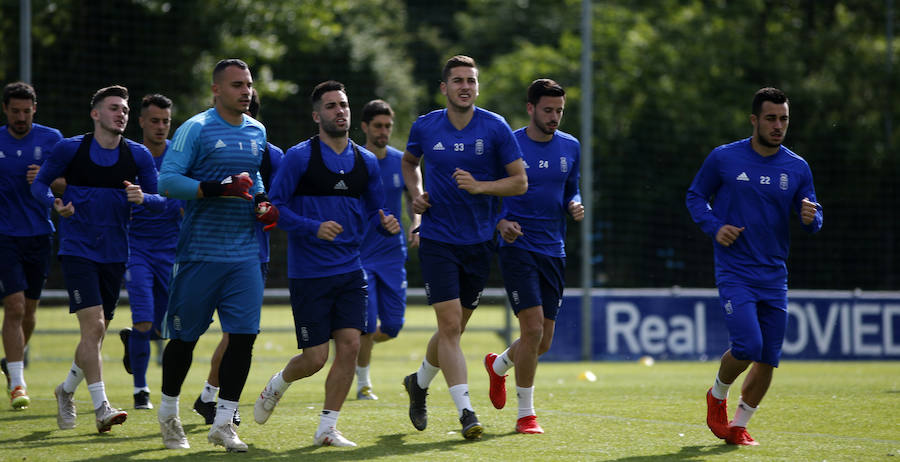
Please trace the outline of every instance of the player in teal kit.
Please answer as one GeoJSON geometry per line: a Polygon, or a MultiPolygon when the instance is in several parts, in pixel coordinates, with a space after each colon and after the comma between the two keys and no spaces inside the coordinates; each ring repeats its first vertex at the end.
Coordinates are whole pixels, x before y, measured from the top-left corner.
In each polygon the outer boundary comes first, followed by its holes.
{"type": "MultiPolygon", "coordinates": [[[[168,302],[169,281],[174,261],[176,244],[182,218],[183,201],[168,198],[163,213],[155,213],[138,206],[133,207],[129,232],[129,254],[125,279],[132,316],[132,328],[121,329],[119,333],[124,345],[125,354],[123,360],[127,372],[133,375],[133,396],[135,409],[152,409],[149,386],[146,377],[150,356],[150,340],[161,335],[161,324],[168,302]]],[[[143,144],[151,152],[157,169],[161,166],[167,146],[171,121],[172,101],[162,94],[147,95],[142,99],[139,120],[143,135],[143,144]]]]}
{"type": "Polygon", "coordinates": [[[412,199],[413,211],[422,215],[419,256],[428,299],[435,311],[438,328],[428,343],[425,359],[418,371],[404,378],[403,382],[410,399],[409,417],[417,430],[424,430],[427,425],[426,398],[428,386],[438,371],[442,371],[459,414],[463,436],[468,439],[480,439],[483,429],[470,402],[465,361],[460,345],[460,337],[477,305],[488,276],[494,246],[492,239],[500,196],[514,196],[526,193],[528,182],[518,145],[509,126],[501,116],[475,106],[478,90],[478,71],[472,57],[454,55],[444,66],[440,88],[447,101],[447,108],[421,116],[412,126],[402,167],[405,182],[412,199]],[[427,186],[424,190],[419,165],[424,157],[427,186]]]}
{"type": "Polygon", "coordinates": [[[167,151],[160,174],[160,189],[166,196],[188,200],[178,242],[163,335],[170,339],[164,352],[162,395],[158,416],[165,446],[172,449],[189,447],[178,414],[178,400],[198,338],[206,331],[216,310],[224,332],[229,333],[229,343],[224,354],[219,376],[221,386],[216,415],[208,436],[209,443],[223,446],[229,451],[245,452],[248,446],[238,438],[232,420],[250,368],[253,343],[258,333],[263,284],[259,268],[258,244],[255,232],[256,220],[274,225],[278,210],[269,204],[259,175],[260,155],[266,144],[266,134],[264,126],[245,114],[250,103],[252,79],[248,65],[237,58],[219,61],[213,71],[214,107],[191,118],[178,129],[167,151]]]}
{"type": "MultiPolygon", "coordinates": [[[[210,370],[202,391],[193,404],[193,410],[204,418],[206,424],[212,424],[215,418],[216,408],[216,397],[219,390],[219,370],[223,356],[228,344],[228,333],[223,333],[222,339],[217,346],[211,359],[210,370]]],[[[282,150],[268,141],[261,154],[260,173],[266,192],[270,189],[272,177],[279,167],[284,154],[282,150]]],[[[269,233],[266,224],[259,222],[256,230],[259,246],[260,268],[264,284],[267,278],[269,266],[269,233]]],[[[251,100],[246,114],[255,119],[259,120],[260,100],[257,90],[253,87],[251,95],[251,100]]],[[[233,421],[236,425],[240,425],[241,419],[239,411],[235,410],[233,421]]]]}
{"type": "Polygon", "coordinates": [[[102,377],[101,349],[106,330],[114,314],[128,255],[128,231],[132,204],[141,205],[158,214],[164,207],[164,199],[155,194],[157,187],[157,173],[152,156],[144,146],[123,137],[129,113],[127,88],[112,85],[97,91],[91,101],[91,116],[94,122],[94,132],[62,140],[54,147],[31,186],[32,195],[48,207],[52,205],[60,215],[60,260],[69,296],[70,312],[77,314],[81,336],[71,369],[66,378],[55,390],[58,407],[58,426],[62,429],[75,428],[76,411],[73,394],[82,379],[87,381],[94,408],[98,432],[107,432],[114,425],[123,423],[127,416],[126,412],[110,407],[102,377]],[[54,198],[49,185],[60,176],[65,177],[66,187],[62,198],[54,198]]]}
{"type": "Polygon", "coordinates": [[[551,79],[538,79],[531,84],[527,93],[527,108],[530,118],[529,125],[515,132],[528,173],[529,185],[526,195],[505,198],[497,227],[500,235],[499,258],[509,302],[519,321],[521,336],[499,355],[489,353],[485,358],[485,365],[490,381],[490,398],[495,408],[502,409],[506,403],[505,372],[514,366],[518,404],[517,432],[527,434],[544,433],[537,421],[533,403],[534,383],[538,357],[549,350],[553,338],[557,313],[561,302],[564,285],[566,215],[579,222],[585,216],[578,185],[580,173],[580,143],[571,135],[557,130],[563,115],[565,103],[565,90],[551,79]]]}
{"type": "Polygon", "coordinates": [[[0,201],[5,209],[0,218],[0,295],[4,310],[2,336],[5,356],[1,361],[7,381],[7,390],[12,408],[18,410],[27,408],[30,402],[24,377],[25,349],[36,325],[36,310],[50,263],[53,227],[49,217],[49,208],[34,199],[30,193],[29,186],[52,148],[63,137],[58,130],[32,122],[37,109],[37,97],[33,87],[23,82],[13,82],[3,88],[2,107],[8,124],[0,127],[0,201]]]}
{"type": "Polygon", "coordinates": [[[782,91],[774,88],[762,88],[754,95],[750,120],[753,127],[752,137],[715,148],[705,160],[687,192],[686,205],[693,219],[714,242],[716,280],[731,344],[722,357],[717,376],[707,395],[707,424],[713,433],[730,444],[758,445],[746,431],[747,424],[767,391],[780,358],[787,320],[787,259],[790,240],[789,222],[792,212],[798,213],[803,230],[813,233],[821,229],[823,218],[821,206],[817,203],[811,170],[805,160],[782,145],[789,123],[789,101],[782,91]],[[732,422],[728,421],[726,400],[729,387],[748,366],[750,371],[743,382],[740,401],[732,422]]]}
{"type": "Polygon", "coordinates": [[[291,358],[283,369],[274,374],[253,406],[256,423],[265,424],[277,404],[292,383],[317,373],[328,361],[331,338],[335,344],[334,358],[325,383],[325,400],[313,441],[315,445],[356,446],[337,429],[337,421],[346,396],[352,384],[361,332],[366,332],[367,286],[359,255],[360,242],[370,227],[377,226],[384,235],[394,235],[400,232],[400,224],[383,206],[383,191],[376,156],[349,140],[350,118],[348,96],[342,83],[328,80],[316,86],[311,95],[313,118],[319,126],[319,134],[288,149],[272,186],[272,201],[283,210],[279,226],[288,232],[288,272],[297,343],[302,353],[291,358]]]}
{"type": "MultiPolygon", "coordinates": [[[[404,323],[407,282],[405,265],[407,258],[407,249],[403,234],[386,236],[379,232],[376,226],[367,231],[360,249],[360,256],[368,284],[368,331],[364,333],[361,339],[356,371],[357,381],[357,400],[377,400],[369,375],[371,356],[374,344],[396,338],[404,323]]],[[[405,189],[401,169],[402,152],[388,145],[392,131],[394,114],[389,104],[382,100],[372,100],[363,107],[361,129],[366,135],[366,148],[377,157],[385,195],[385,204],[388,209],[399,213],[405,189]]],[[[411,231],[418,227],[420,217],[408,207],[411,221],[408,236],[409,245],[413,248],[418,246],[418,234],[411,231]]],[[[407,194],[407,206],[412,205],[407,194]]]]}

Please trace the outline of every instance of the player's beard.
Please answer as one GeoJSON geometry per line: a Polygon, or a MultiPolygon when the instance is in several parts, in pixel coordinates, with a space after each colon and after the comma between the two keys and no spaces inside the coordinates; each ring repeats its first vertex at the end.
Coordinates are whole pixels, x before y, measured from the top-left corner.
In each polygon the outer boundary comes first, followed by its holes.
{"type": "Polygon", "coordinates": [[[11,128],[11,129],[14,134],[18,136],[23,136],[27,134],[31,129],[31,125],[27,123],[22,122],[22,123],[17,122],[17,123],[7,125],[11,128]]]}
{"type": "Polygon", "coordinates": [[[535,125],[543,134],[548,135],[553,135],[557,129],[558,125],[556,125],[551,128],[548,124],[542,123],[537,120],[534,120],[535,125]]]}
{"type": "Polygon", "coordinates": [[[339,138],[343,137],[348,136],[349,128],[349,123],[347,124],[347,128],[340,128],[332,121],[324,121],[323,119],[321,126],[322,130],[332,138],[339,138]]]}
{"type": "MultiPolygon", "coordinates": [[[[780,147],[782,143],[775,143],[771,142],[768,138],[763,135],[757,126],[757,141],[762,145],[766,147],[772,148],[776,148],[780,147]]],[[[784,136],[782,133],[782,140],[784,136]]]]}

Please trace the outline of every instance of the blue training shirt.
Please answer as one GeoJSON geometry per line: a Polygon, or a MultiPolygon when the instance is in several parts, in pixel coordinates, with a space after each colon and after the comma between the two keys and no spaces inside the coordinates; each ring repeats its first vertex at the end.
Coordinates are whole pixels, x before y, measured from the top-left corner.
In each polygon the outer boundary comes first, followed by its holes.
{"type": "Polygon", "coordinates": [[[360,257],[364,268],[369,269],[398,270],[405,264],[407,256],[406,241],[400,217],[405,186],[401,170],[401,165],[403,153],[395,148],[387,146],[386,156],[378,161],[385,198],[384,203],[385,207],[397,214],[397,218],[401,225],[401,231],[395,235],[388,235],[382,232],[380,221],[366,231],[360,249],[360,257]]]}
{"type": "Polygon", "coordinates": [[[433,111],[418,118],[411,128],[406,151],[416,157],[425,157],[424,178],[431,206],[422,216],[420,231],[421,237],[451,244],[473,244],[491,240],[495,228],[500,197],[482,194],[472,194],[459,188],[452,176],[456,168],[468,171],[477,181],[494,181],[508,176],[505,167],[522,156],[512,131],[503,117],[475,106],[473,118],[462,130],[457,130],[446,116],[446,109],[433,111]]]}
{"type": "MultiPolygon", "coordinates": [[[[787,289],[787,273],[786,262],[790,244],[789,221],[792,211],[799,213],[804,198],[817,202],[810,168],[804,159],[782,146],[776,154],[766,157],[759,155],[751,146],[752,139],[748,138],[715,148],[705,160],[686,193],[686,205],[693,219],[707,235],[713,238],[717,284],[738,284],[764,288],[787,289]],[[725,247],[714,241],[718,230],[725,224],[746,228],[731,246],[725,247]]],[[[801,227],[812,234],[822,228],[823,213],[819,209],[812,224],[801,227]]]]}
{"type": "MultiPolygon", "coordinates": [[[[268,263],[270,260],[269,232],[264,231],[265,225],[257,221],[256,233],[259,246],[259,258],[261,263],[268,263]]],[[[283,151],[278,147],[270,143],[267,143],[271,168],[270,179],[263,178],[264,185],[266,181],[270,183],[278,169],[284,156],[283,151]]]]}
{"type": "Polygon", "coordinates": [[[513,132],[522,151],[528,178],[528,191],[522,195],[503,198],[500,217],[520,224],[523,233],[511,245],[500,237],[499,242],[500,246],[511,246],[555,257],[565,257],[566,216],[568,215],[568,205],[571,201],[582,202],[579,190],[580,166],[580,143],[576,138],[564,132],[557,130],[549,142],[538,142],[528,138],[525,127],[513,132]]]}
{"type": "MultiPolygon", "coordinates": [[[[128,230],[132,205],[127,199],[124,189],[87,186],[68,184],[62,197],[63,204],[71,202],[75,210],[71,217],[59,219],[60,239],[59,255],[68,255],[81,257],[100,263],[125,263],[128,257],[128,230]]],[[[84,134],[64,139],[57,143],[46,160],[31,187],[32,195],[46,207],[51,207],[54,199],[49,186],[55,179],[65,175],[82,142],[84,134]]],[[[138,177],[131,182],[139,183],[144,194],[144,207],[158,213],[164,209],[164,199],[157,194],[157,172],[151,153],[141,144],[125,139],[138,170],[138,177]]],[[[89,150],[90,161],[99,166],[113,166],[119,161],[119,146],[109,150],[99,145],[96,139],[92,139],[89,150]]]]}
{"type": "Polygon", "coordinates": [[[10,134],[7,125],[0,126],[0,201],[3,211],[0,215],[0,235],[11,236],[35,236],[53,233],[54,229],[49,214],[49,208],[32,196],[26,176],[29,164],[42,165],[56,143],[63,138],[59,130],[34,123],[31,130],[21,139],[17,139],[10,134]]]}
{"type": "Polygon", "coordinates": [[[187,200],[176,252],[176,262],[200,261],[217,262],[259,261],[254,205],[252,200],[226,196],[197,198],[197,191],[201,181],[220,181],[232,175],[248,172],[254,183],[250,190],[251,195],[264,191],[259,172],[262,149],[266,144],[266,133],[263,124],[244,114],[241,125],[231,125],[219,116],[214,107],[192,117],[177,129],[172,142],[167,149],[160,173],[160,191],[167,196],[187,200]]]}
{"type": "MultiPolygon", "coordinates": [[[[137,258],[156,261],[160,261],[170,264],[174,263],[176,245],[182,219],[182,210],[185,205],[183,200],[168,198],[165,202],[165,209],[160,213],[155,213],[141,205],[134,205],[132,209],[129,237],[130,259],[137,258]]],[[[152,158],[158,170],[166,154],[152,158]]],[[[166,140],[167,147],[171,141],[166,140]]]]}
{"type": "MultiPolygon", "coordinates": [[[[376,156],[364,148],[357,145],[368,173],[368,184],[366,192],[359,198],[349,196],[327,195],[319,196],[295,195],[299,181],[307,170],[311,156],[309,139],[289,148],[273,181],[270,198],[280,213],[278,226],[288,232],[288,277],[294,279],[317,278],[347,273],[362,268],[359,253],[360,243],[369,227],[380,226],[379,209],[383,209],[386,215],[392,212],[383,208],[384,196],[379,168],[376,156]],[[344,229],[332,242],[317,238],[319,226],[326,221],[336,221],[344,229]]],[[[337,154],[326,144],[319,140],[323,162],[326,168],[335,173],[352,171],[356,162],[351,141],[341,154],[337,154]]]]}

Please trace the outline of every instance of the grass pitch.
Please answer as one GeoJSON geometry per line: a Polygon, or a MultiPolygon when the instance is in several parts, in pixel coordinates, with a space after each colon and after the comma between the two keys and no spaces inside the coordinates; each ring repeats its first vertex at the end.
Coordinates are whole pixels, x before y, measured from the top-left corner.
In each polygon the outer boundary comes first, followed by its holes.
{"type": "MultiPolygon", "coordinates": [[[[25,370],[32,406],[16,413],[5,402],[0,410],[0,461],[75,460],[79,461],[240,459],[325,461],[356,460],[494,460],[498,461],[615,460],[619,461],[770,460],[860,460],[900,460],[900,364],[893,362],[782,362],[768,395],[747,429],[762,445],[740,448],[721,443],[705,426],[705,393],[716,373],[716,362],[657,362],[653,367],[631,362],[540,363],[536,381],[535,404],[544,435],[515,434],[516,400],[511,370],[506,409],[494,410],[487,396],[488,381],[482,365],[483,354],[505,348],[501,338],[491,331],[471,330],[463,336],[472,402],[486,432],[480,442],[462,439],[456,411],[440,374],[429,389],[429,427],[423,432],[416,431],[407,419],[408,400],[400,381],[419,366],[434,318],[430,307],[409,307],[406,330],[395,340],[375,346],[371,373],[378,401],[355,401],[355,384],[342,410],[338,426],[359,448],[316,447],[311,444],[324,394],[324,382],[328,366],[316,375],[293,384],[266,425],[253,423],[252,404],[269,377],[297,353],[290,310],[283,306],[267,306],[263,311],[262,331],[255,345],[253,366],[240,404],[244,420],[237,433],[251,447],[246,454],[228,454],[206,442],[208,426],[190,409],[206,378],[210,356],[219,338],[217,324],[200,340],[181,398],[181,416],[192,449],[167,451],[162,445],[155,411],[132,410],[132,381],[121,366],[122,345],[116,332],[130,323],[128,307],[119,307],[104,348],[104,379],[111,402],[129,412],[128,422],[106,434],[96,434],[89,394],[82,383],[75,395],[79,414],[75,430],[58,430],[53,390],[67,372],[78,337],[76,319],[63,308],[41,307],[38,314],[38,331],[31,340],[30,366],[25,370]],[[594,382],[584,379],[586,370],[598,377],[594,382]]],[[[484,305],[473,317],[471,326],[501,327],[504,308],[484,305]]],[[[158,406],[161,369],[152,361],[148,375],[154,404],[158,406]]],[[[730,413],[740,392],[732,389],[730,413]]]]}

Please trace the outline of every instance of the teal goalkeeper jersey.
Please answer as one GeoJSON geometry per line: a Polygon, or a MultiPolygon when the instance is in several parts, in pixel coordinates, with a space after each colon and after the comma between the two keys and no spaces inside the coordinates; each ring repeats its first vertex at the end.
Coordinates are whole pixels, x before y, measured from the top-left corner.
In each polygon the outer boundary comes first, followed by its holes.
{"type": "Polygon", "coordinates": [[[214,107],[194,116],[178,128],[168,148],[160,171],[159,188],[161,194],[187,201],[176,251],[176,262],[200,261],[213,262],[258,261],[258,244],[255,232],[255,217],[253,201],[232,197],[196,198],[199,183],[205,181],[220,181],[226,177],[244,172],[249,173],[254,183],[250,190],[251,195],[264,191],[259,171],[262,152],[267,143],[264,125],[245,115],[240,125],[231,125],[221,118],[214,107]]]}

